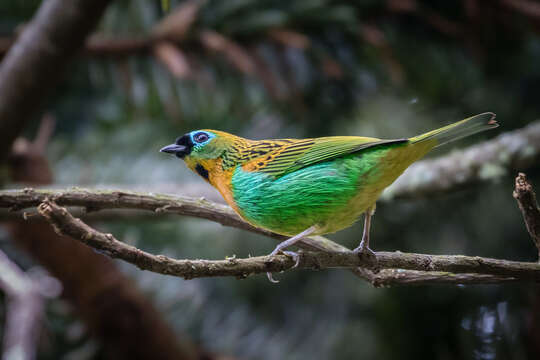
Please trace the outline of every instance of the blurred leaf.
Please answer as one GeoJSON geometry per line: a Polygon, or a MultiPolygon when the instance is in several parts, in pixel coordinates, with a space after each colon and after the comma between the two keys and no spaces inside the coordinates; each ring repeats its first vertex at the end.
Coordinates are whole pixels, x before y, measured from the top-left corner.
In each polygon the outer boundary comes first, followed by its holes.
{"type": "Polygon", "coordinates": [[[223,52],[229,61],[239,70],[247,74],[254,74],[256,66],[250,55],[241,46],[220,34],[213,31],[207,30],[200,33],[200,39],[202,44],[209,49],[216,52],[223,52]]]}
{"type": "Polygon", "coordinates": [[[233,22],[229,22],[223,25],[223,32],[229,35],[240,35],[251,34],[261,32],[269,28],[282,27],[286,25],[289,18],[289,16],[287,12],[275,9],[269,9],[267,10],[252,12],[244,16],[241,21],[233,22]]]}
{"type": "Polygon", "coordinates": [[[154,53],[157,58],[165,65],[174,76],[180,79],[188,77],[191,73],[191,69],[188,61],[185,55],[178,47],[173,44],[169,42],[163,41],[159,41],[154,47],[154,53]]]}
{"type": "Polygon", "coordinates": [[[307,49],[310,45],[310,41],[309,37],[301,33],[282,28],[271,29],[268,33],[269,37],[270,37],[286,46],[288,46],[300,49],[307,49]]]}
{"type": "Polygon", "coordinates": [[[168,12],[170,8],[170,0],[161,0],[161,3],[162,9],[164,12],[168,12]]]}
{"type": "Polygon", "coordinates": [[[182,41],[186,36],[193,23],[196,21],[199,10],[204,1],[200,0],[190,0],[183,3],[172,12],[152,28],[152,33],[154,37],[177,41],[182,41]]]}

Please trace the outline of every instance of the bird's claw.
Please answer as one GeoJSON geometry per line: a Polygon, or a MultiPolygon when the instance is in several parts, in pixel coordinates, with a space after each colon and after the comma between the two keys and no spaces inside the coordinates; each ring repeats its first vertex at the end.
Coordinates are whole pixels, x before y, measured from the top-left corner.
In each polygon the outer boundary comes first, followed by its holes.
{"type": "Polygon", "coordinates": [[[267,276],[268,280],[272,283],[279,283],[279,281],[274,279],[271,272],[267,272],[267,276]]]}
{"type": "MultiPolygon", "coordinates": [[[[279,283],[279,281],[274,279],[273,276],[272,272],[267,272],[267,276],[268,280],[272,283],[279,283]]],[[[273,256],[279,253],[282,250],[278,247],[277,247],[267,256],[273,256]]]]}
{"type": "MultiPolygon", "coordinates": [[[[300,262],[301,258],[301,257],[298,253],[291,251],[284,251],[280,249],[276,249],[269,254],[269,256],[273,256],[276,255],[281,252],[282,253],[288,256],[292,257],[295,262],[294,266],[293,266],[289,269],[292,269],[297,268],[300,262]]],[[[268,280],[272,283],[279,283],[279,281],[274,279],[272,274],[271,272],[267,272],[267,276],[268,280]]]]}
{"type": "Polygon", "coordinates": [[[282,253],[286,255],[291,257],[295,262],[294,266],[293,266],[289,269],[293,269],[298,267],[300,263],[301,257],[302,256],[298,253],[291,251],[282,251],[282,253]]]}
{"type": "Polygon", "coordinates": [[[360,245],[361,246],[359,246],[353,250],[353,252],[364,255],[368,257],[371,257],[376,256],[374,251],[370,248],[369,247],[360,245]]]}
{"type": "Polygon", "coordinates": [[[372,249],[367,246],[363,246],[363,243],[352,251],[357,254],[358,254],[359,257],[367,259],[373,268],[373,270],[377,270],[378,266],[378,261],[377,257],[375,253],[372,249]]]}

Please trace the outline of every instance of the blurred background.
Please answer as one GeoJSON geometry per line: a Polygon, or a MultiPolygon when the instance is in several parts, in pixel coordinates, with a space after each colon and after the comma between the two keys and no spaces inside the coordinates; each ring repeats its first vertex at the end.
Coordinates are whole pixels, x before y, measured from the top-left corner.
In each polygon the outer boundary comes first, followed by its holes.
{"type": "MultiPolygon", "coordinates": [[[[449,144],[429,156],[434,158],[528,125],[540,117],[540,3],[531,0],[397,1],[341,1],[319,0],[283,1],[249,0],[169,1],[134,0],[111,2],[85,48],[70,64],[58,87],[42,86],[46,115],[25,128],[24,136],[32,141],[39,132],[51,135],[39,155],[46,164],[33,175],[23,174],[17,152],[26,149],[20,141],[0,179],[3,189],[40,184],[64,188],[69,186],[132,189],[145,192],[187,194],[222,202],[218,194],[176,159],[157,151],[187,131],[202,128],[219,129],[253,139],[342,135],[358,135],[388,138],[412,136],[487,110],[497,113],[501,128],[449,144]]],[[[155,307],[155,314],[176,336],[209,353],[241,359],[531,359],[540,357],[540,290],[533,284],[406,286],[376,289],[346,271],[295,271],[275,275],[282,282],[272,285],[263,274],[244,279],[224,278],[186,280],[142,271],[124,262],[93,263],[91,270],[77,278],[74,264],[64,267],[66,262],[85,263],[84,256],[67,251],[58,261],[46,252],[60,253],[29,238],[47,233],[46,224],[31,225],[5,221],[0,230],[0,248],[22,269],[36,271],[41,265],[62,282],[64,294],[47,301],[37,348],[37,359],[86,359],[123,358],[110,350],[117,325],[96,325],[96,312],[118,297],[110,293],[86,302],[89,289],[113,273],[115,281],[128,282],[144,308],[155,307]]],[[[471,255],[534,262],[537,254],[512,195],[515,171],[502,172],[494,181],[430,197],[380,202],[371,231],[374,250],[471,255]]],[[[266,254],[274,248],[275,240],[203,220],[174,216],[138,216],[105,216],[90,222],[94,227],[149,252],[180,258],[218,259],[266,254]]],[[[41,0],[0,2],[0,56],[4,55],[15,37],[38,10],[41,0]]],[[[362,222],[328,237],[350,248],[356,246],[362,233],[362,222]]],[[[526,170],[529,177],[540,190],[540,166],[526,170]]],[[[0,297],[0,326],[6,319],[5,297],[0,297]]],[[[136,312],[119,320],[128,328],[136,312]]],[[[87,256],[102,257],[91,250],[87,256]]]]}

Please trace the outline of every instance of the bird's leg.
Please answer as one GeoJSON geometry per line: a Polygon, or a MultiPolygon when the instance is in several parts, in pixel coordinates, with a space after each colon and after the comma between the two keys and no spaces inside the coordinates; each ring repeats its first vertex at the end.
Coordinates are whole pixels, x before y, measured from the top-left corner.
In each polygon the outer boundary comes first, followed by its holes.
{"type": "MultiPolygon", "coordinates": [[[[310,235],[317,230],[317,226],[315,225],[305,230],[298,234],[284,241],[277,245],[275,249],[268,256],[273,256],[281,252],[286,248],[291,246],[302,239],[310,235]]],[[[296,261],[294,267],[298,266],[300,259],[299,255],[297,253],[290,251],[286,251],[285,254],[292,257],[296,261]]],[[[278,281],[273,279],[271,272],[267,272],[267,276],[270,282],[276,283],[280,281],[278,281]]]]}
{"type": "Polygon", "coordinates": [[[370,236],[371,218],[375,212],[375,204],[373,206],[367,209],[365,213],[363,233],[362,239],[359,246],[353,250],[354,252],[367,254],[369,256],[375,256],[374,252],[370,249],[369,244],[370,236]]]}

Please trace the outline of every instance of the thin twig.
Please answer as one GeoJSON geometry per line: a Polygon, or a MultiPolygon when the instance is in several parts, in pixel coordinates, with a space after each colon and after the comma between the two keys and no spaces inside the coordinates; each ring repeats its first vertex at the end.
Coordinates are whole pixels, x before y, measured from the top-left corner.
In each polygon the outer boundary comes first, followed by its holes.
{"type": "MultiPolygon", "coordinates": [[[[99,232],[73,216],[65,209],[60,207],[50,200],[45,200],[37,209],[53,226],[58,233],[72,237],[103,252],[109,256],[127,261],[142,269],[164,274],[179,276],[189,279],[197,277],[226,276],[246,277],[252,274],[283,271],[294,267],[294,260],[284,255],[266,256],[243,259],[230,259],[213,261],[207,260],[179,260],[160,255],[153,255],[119,241],[112,235],[99,232]]],[[[481,283],[486,274],[495,276],[487,278],[491,282],[496,282],[496,277],[510,277],[518,281],[540,282],[540,264],[492,259],[476,257],[414,254],[395,252],[377,252],[376,257],[377,268],[388,269],[404,269],[424,272],[429,270],[431,278],[436,278],[437,274],[432,272],[447,272],[467,274],[470,283],[481,283]],[[476,278],[477,273],[482,276],[476,278]]],[[[298,268],[324,269],[329,268],[351,268],[362,267],[373,268],[375,264],[370,259],[349,251],[347,252],[303,252],[298,268]]],[[[511,279],[501,279],[501,281],[508,281],[511,279]]]]}
{"type": "Polygon", "coordinates": [[[536,199],[536,195],[531,184],[529,183],[525,174],[523,173],[519,173],[515,180],[515,189],[512,196],[517,200],[518,204],[523,216],[526,227],[539,253],[539,262],[540,260],[540,210],[536,199]]]}

